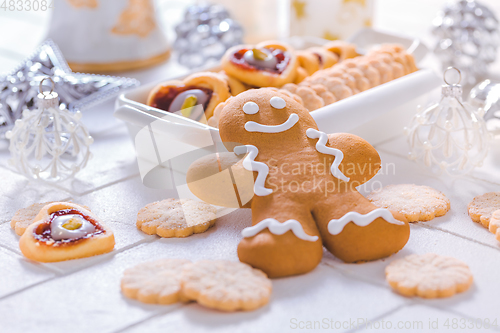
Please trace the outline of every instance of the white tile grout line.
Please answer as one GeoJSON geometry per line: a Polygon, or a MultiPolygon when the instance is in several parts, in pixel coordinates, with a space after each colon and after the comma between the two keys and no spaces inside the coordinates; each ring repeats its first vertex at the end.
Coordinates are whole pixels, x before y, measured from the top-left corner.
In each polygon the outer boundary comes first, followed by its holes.
{"type": "MultiPolygon", "coordinates": [[[[21,252],[21,251],[16,250],[1,244],[0,245],[1,248],[6,250],[26,260],[26,263],[33,265],[43,270],[47,271],[56,275],[59,275],[59,272],[55,270],[40,263],[26,259],[25,258],[21,252]]],[[[4,295],[5,296],[9,294],[4,295]]]]}
{"type": "MultiPolygon", "coordinates": [[[[152,243],[159,240],[156,236],[155,238],[146,238],[140,241],[127,246],[108,255],[104,255],[102,260],[94,261],[88,265],[83,266],[71,271],[61,271],[57,272],[49,267],[39,266],[50,270],[56,274],[54,277],[30,285],[0,297],[0,301],[47,282],[82,271],[90,267],[101,263],[117,254],[121,253],[144,244],[152,243]]],[[[407,299],[404,305],[400,305],[384,313],[369,320],[369,321],[374,322],[386,317],[396,312],[400,309],[417,304],[433,307],[437,309],[471,319],[475,319],[459,312],[446,309],[425,303],[425,300],[413,299],[407,299]]],[[[377,283],[363,277],[347,271],[337,266],[328,259],[324,259],[321,264],[337,271],[342,275],[359,281],[365,283],[388,290],[392,290],[389,286],[377,283]]],[[[179,304],[178,306],[167,309],[167,310],[158,312],[139,321],[117,330],[114,333],[124,332],[129,329],[137,326],[152,319],[165,315],[188,304],[179,304]]],[[[448,233],[447,231],[419,224],[412,224],[415,226],[437,230],[441,232],[448,233]]],[[[491,246],[451,233],[449,233],[455,236],[473,241],[481,245],[491,246]]],[[[1,247],[13,252],[12,249],[5,247],[0,244],[1,247]]],[[[355,332],[357,329],[354,329],[347,332],[355,332]]]]}
{"type": "Polygon", "coordinates": [[[138,326],[148,321],[162,316],[170,313],[181,308],[186,306],[190,304],[191,303],[184,303],[180,302],[177,304],[170,305],[169,308],[162,311],[157,312],[138,321],[116,330],[112,331],[112,333],[122,333],[127,331],[128,330],[138,326]]]}
{"type": "MultiPolygon", "coordinates": [[[[396,152],[394,152],[387,150],[383,148],[377,148],[377,150],[390,155],[404,159],[407,159],[407,157],[396,152]]],[[[471,178],[471,179],[485,182],[500,186],[500,182],[492,181],[488,179],[485,179],[481,178],[471,175],[467,176],[471,178]]],[[[422,175],[427,175],[432,176],[436,179],[436,175],[431,173],[424,172],[422,175]]]]}
{"type": "MultiPolygon", "coordinates": [[[[103,254],[98,260],[93,261],[87,265],[84,265],[72,270],[65,271],[50,267],[44,266],[40,264],[41,267],[48,269],[54,272],[56,276],[38,282],[34,284],[27,286],[12,292],[0,297],[0,301],[30,289],[36,286],[41,285],[53,280],[64,277],[69,276],[106,261],[112,258],[116,255],[124,252],[144,244],[152,243],[160,239],[156,237],[157,238],[146,238],[142,240],[107,254],[103,254]]],[[[14,252],[10,248],[9,251],[14,252]]]]}
{"type": "MultiPolygon", "coordinates": [[[[346,277],[352,278],[361,282],[367,283],[373,286],[378,287],[389,290],[393,290],[388,285],[382,284],[375,282],[337,266],[335,264],[331,259],[325,259],[324,257],[320,264],[335,270],[342,275],[346,277]]],[[[408,306],[412,306],[417,304],[431,307],[447,312],[474,320],[477,319],[458,311],[446,308],[440,307],[436,305],[428,304],[426,300],[414,297],[405,301],[407,303],[400,307],[401,309],[408,306]]],[[[423,227],[423,228],[434,229],[441,232],[448,233],[454,236],[469,240],[479,244],[500,250],[487,244],[483,244],[473,239],[466,238],[456,234],[447,232],[446,230],[442,230],[437,228],[424,225],[420,224],[412,224],[412,226],[423,227]]],[[[369,321],[373,322],[383,318],[397,311],[390,310],[384,314],[369,320],[369,321]]],[[[346,332],[354,332],[357,330],[355,329],[346,332]]],[[[500,332],[500,329],[492,329],[500,332]]]]}
{"type": "MultiPolygon", "coordinates": [[[[495,250],[500,251],[500,247],[491,245],[469,237],[447,230],[434,226],[425,224],[425,222],[418,222],[412,224],[423,228],[437,230],[463,239],[466,240],[473,242],[477,244],[485,246],[495,250]]],[[[493,238],[496,235],[492,234],[491,234],[493,238]]]]}
{"type": "MultiPolygon", "coordinates": [[[[370,319],[367,319],[367,323],[365,323],[364,328],[366,329],[366,326],[368,322],[377,322],[382,319],[394,313],[396,313],[400,310],[404,308],[408,307],[412,305],[411,303],[407,303],[407,304],[397,306],[381,314],[370,319]]],[[[356,332],[363,328],[364,327],[361,328],[354,328],[344,332],[347,333],[356,332]]]]}
{"type": "Polygon", "coordinates": [[[73,195],[74,196],[80,197],[106,188],[117,184],[134,178],[141,175],[138,172],[133,174],[102,185],[96,187],[86,191],[82,192],[78,192],[74,191],[71,189],[65,188],[56,184],[51,185],[56,189],[66,191],[73,195]]]}
{"type": "MultiPolygon", "coordinates": [[[[426,304],[425,299],[421,299],[419,298],[414,300],[415,304],[410,305],[413,306],[418,304],[419,305],[423,305],[446,312],[459,316],[475,321],[478,319],[470,316],[461,312],[457,311],[453,309],[443,308],[437,305],[433,304],[426,304]]],[[[499,332],[500,332],[500,328],[497,328],[491,327],[487,330],[493,330],[499,332]]]]}

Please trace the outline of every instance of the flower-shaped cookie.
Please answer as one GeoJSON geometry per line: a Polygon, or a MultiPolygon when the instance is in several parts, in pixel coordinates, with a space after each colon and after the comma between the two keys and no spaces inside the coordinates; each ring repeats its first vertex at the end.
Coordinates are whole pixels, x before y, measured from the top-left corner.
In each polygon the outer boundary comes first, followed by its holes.
{"type": "Polygon", "coordinates": [[[467,265],[463,262],[455,258],[442,256],[432,253],[421,255],[414,254],[394,261],[386,267],[386,278],[391,287],[404,296],[417,296],[425,298],[430,298],[449,297],[461,292],[465,291],[471,286],[473,279],[472,273],[467,265]]]}
{"type": "Polygon", "coordinates": [[[367,198],[374,204],[379,207],[390,209],[404,214],[409,222],[425,221],[429,221],[437,217],[445,215],[450,210],[450,201],[444,194],[427,186],[421,186],[410,184],[400,184],[396,185],[389,185],[377,191],[372,192],[367,198]]]}
{"type": "Polygon", "coordinates": [[[181,278],[184,267],[192,262],[188,260],[182,259],[162,259],[157,261],[142,263],[126,270],[121,281],[121,290],[126,297],[137,300],[144,303],[157,304],[171,304],[183,300],[181,290],[181,278]]]}
{"type": "Polygon", "coordinates": [[[265,273],[246,264],[241,262],[203,260],[186,267],[183,272],[182,281],[183,294],[189,299],[195,300],[200,304],[208,307],[226,311],[245,310],[253,310],[262,306],[268,303],[272,289],[271,281],[267,277],[265,273]]]}
{"type": "Polygon", "coordinates": [[[496,235],[496,239],[499,241],[500,241],[500,210],[496,210],[498,211],[493,212],[492,216],[490,220],[489,229],[492,233],[496,235]]]}
{"type": "Polygon", "coordinates": [[[162,201],[149,204],[144,207],[138,212],[137,221],[137,228],[148,234],[156,234],[161,237],[167,238],[176,237],[186,237],[196,233],[203,233],[215,224],[216,216],[216,208],[206,203],[187,199],[180,200],[174,199],[167,199],[162,201]]]}
{"type": "Polygon", "coordinates": [[[490,220],[492,215],[494,211],[500,210],[500,192],[490,192],[476,197],[468,204],[468,211],[471,219],[475,222],[481,223],[484,227],[488,228],[490,224],[490,220]]]}

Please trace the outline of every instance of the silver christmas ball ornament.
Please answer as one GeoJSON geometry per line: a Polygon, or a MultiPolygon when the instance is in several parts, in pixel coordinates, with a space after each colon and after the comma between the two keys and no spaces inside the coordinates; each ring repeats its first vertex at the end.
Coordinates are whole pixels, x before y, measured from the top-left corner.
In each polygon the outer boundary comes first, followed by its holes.
{"type": "Polygon", "coordinates": [[[213,5],[201,4],[188,7],[183,21],[176,26],[175,29],[177,36],[174,46],[179,55],[178,59],[179,63],[187,67],[193,68],[202,66],[211,60],[219,60],[227,49],[231,47],[242,43],[243,30],[239,24],[232,19],[226,9],[220,5],[213,5]]]}
{"type": "Polygon", "coordinates": [[[463,75],[464,84],[471,85],[475,84],[480,77],[484,76],[487,72],[488,65],[495,61],[497,53],[497,49],[500,43],[500,37],[497,18],[489,8],[473,0],[460,0],[446,6],[438,15],[434,21],[433,33],[439,38],[434,50],[435,53],[442,63],[443,69],[452,66],[460,69],[463,75]]]}

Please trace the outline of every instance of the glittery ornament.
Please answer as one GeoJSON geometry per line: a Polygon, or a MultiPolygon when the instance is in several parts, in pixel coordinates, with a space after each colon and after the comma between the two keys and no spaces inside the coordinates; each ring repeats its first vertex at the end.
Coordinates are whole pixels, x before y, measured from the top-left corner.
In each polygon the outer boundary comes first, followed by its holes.
{"type": "Polygon", "coordinates": [[[487,131],[482,109],[475,109],[467,103],[462,101],[462,88],[459,84],[460,78],[456,84],[449,84],[446,78],[447,72],[453,68],[448,68],[445,72],[445,83],[442,87],[442,97],[439,102],[425,109],[418,107],[417,112],[409,127],[405,129],[411,150],[408,157],[412,160],[418,160],[438,173],[445,172],[451,175],[462,175],[470,172],[476,167],[481,166],[483,161],[487,154],[490,143],[490,135],[487,131]]]}
{"type": "Polygon", "coordinates": [[[434,51],[443,64],[443,69],[452,66],[460,69],[464,76],[464,82],[469,85],[473,85],[480,77],[487,73],[487,68],[489,64],[496,60],[497,49],[500,43],[500,36],[498,28],[498,20],[489,8],[473,0],[460,0],[460,1],[450,4],[440,12],[434,22],[434,27],[433,32],[439,39],[434,51]]]}
{"type": "MultiPolygon", "coordinates": [[[[37,96],[37,109],[31,110],[25,109],[22,113],[22,118],[15,121],[15,126],[11,131],[7,131],[5,135],[10,141],[9,149],[11,154],[9,164],[30,179],[44,180],[50,182],[66,180],[72,177],[79,171],[86,166],[88,161],[92,157],[89,147],[93,142],[93,138],[89,135],[88,131],[80,120],[82,115],[79,111],[73,112],[60,108],[58,94],[52,90],[41,92],[37,96]]],[[[40,91],[42,91],[42,80],[40,84],[40,91]]]]}
{"type": "Polygon", "coordinates": [[[0,136],[14,126],[14,122],[22,116],[24,109],[35,110],[39,84],[45,77],[50,76],[55,84],[55,89],[60,99],[62,109],[67,108],[71,111],[82,110],[116,94],[124,89],[138,86],[139,82],[134,79],[78,73],[73,73],[70,69],[57,46],[49,39],[37,48],[35,52],[10,74],[0,78],[0,136]]]}
{"type": "Polygon", "coordinates": [[[180,64],[192,68],[202,66],[210,60],[216,60],[220,59],[227,49],[235,45],[242,44],[243,31],[240,25],[231,19],[226,9],[220,5],[211,5],[201,4],[188,7],[183,21],[175,27],[177,38],[174,44],[174,48],[178,51],[179,56],[178,60],[180,64]]]}
{"type": "Polygon", "coordinates": [[[470,90],[468,101],[473,107],[480,107],[484,109],[484,119],[486,122],[488,130],[497,137],[500,137],[500,82],[496,82],[488,79],[479,83],[470,90]]]}

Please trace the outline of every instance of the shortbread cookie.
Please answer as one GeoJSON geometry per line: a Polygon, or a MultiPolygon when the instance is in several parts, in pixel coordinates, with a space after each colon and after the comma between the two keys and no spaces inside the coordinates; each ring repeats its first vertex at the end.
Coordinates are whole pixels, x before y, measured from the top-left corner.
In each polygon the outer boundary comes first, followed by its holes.
{"type": "Polygon", "coordinates": [[[189,300],[196,300],[200,305],[225,311],[253,310],[268,304],[272,289],[271,281],[267,277],[261,270],[255,269],[245,263],[219,260],[217,261],[203,260],[194,263],[185,267],[182,276],[182,285],[183,293],[189,300]]]}
{"type": "Polygon", "coordinates": [[[496,210],[498,211],[493,212],[489,225],[489,229],[492,233],[496,235],[496,238],[499,242],[500,240],[500,210],[496,210]]]}
{"type": "MultiPolygon", "coordinates": [[[[11,221],[11,228],[15,231],[17,235],[22,236],[28,226],[32,224],[35,220],[34,219],[43,207],[54,202],[47,202],[45,203],[35,203],[28,207],[20,209],[17,211],[11,221]]],[[[82,205],[83,208],[90,210],[87,206],[82,205]]]]}
{"type": "Polygon", "coordinates": [[[468,207],[468,211],[470,216],[473,221],[481,223],[484,227],[488,228],[489,226],[491,217],[493,212],[500,210],[500,192],[490,192],[476,197],[469,203],[468,207]]]}
{"type": "Polygon", "coordinates": [[[125,271],[121,281],[121,288],[122,292],[126,297],[137,300],[144,303],[155,304],[171,304],[183,300],[181,290],[181,274],[186,265],[192,263],[188,260],[182,259],[162,259],[155,261],[142,263],[130,268],[125,271]]]}
{"type": "Polygon", "coordinates": [[[167,199],[162,201],[149,204],[140,210],[137,217],[137,227],[147,234],[156,234],[161,237],[167,238],[174,237],[186,237],[196,233],[203,233],[215,224],[216,216],[216,208],[209,204],[188,199],[176,200],[178,199],[167,199]]]}
{"type": "Polygon", "coordinates": [[[25,231],[27,227],[33,223],[35,218],[43,207],[53,202],[46,202],[44,203],[36,203],[24,208],[19,209],[11,219],[11,228],[15,231],[17,235],[21,236],[25,231]]]}
{"type": "Polygon", "coordinates": [[[471,285],[473,281],[473,277],[469,268],[464,262],[452,257],[441,256],[433,253],[428,253],[421,255],[414,254],[394,261],[386,267],[386,278],[391,287],[404,296],[417,296],[425,298],[435,298],[450,297],[458,293],[466,291],[471,285]]]}
{"type": "Polygon", "coordinates": [[[428,186],[420,186],[412,184],[399,184],[397,185],[390,185],[371,193],[367,198],[374,204],[379,207],[386,208],[403,214],[407,218],[408,222],[429,221],[437,217],[445,215],[450,210],[450,201],[444,194],[428,186]]]}
{"type": "Polygon", "coordinates": [[[325,105],[328,105],[333,103],[337,101],[336,97],[329,91],[327,90],[325,86],[321,85],[311,85],[310,88],[314,90],[319,97],[323,99],[325,105]]]}
{"type": "Polygon", "coordinates": [[[20,249],[24,256],[32,260],[43,262],[53,262],[88,257],[109,252],[113,250],[115,243],[114,234],[98,217],[88,210],[81,206],[76,204],[63,202],[54,202],[43,207],[35,218],[35,222],[28,226],[19,241],[20,249]]]}
{"type": "Polygon", "coordinates": [[[313,89],[306,86],[298,86],[292,83],[288,83],[282,87],[282,90],[286,90],[290,92],[299,96],[303,102],[304,107],[310,111],[313,111],[324,106],[325,104],[324,100],[316,94],[316,93],[313,89]]]}

